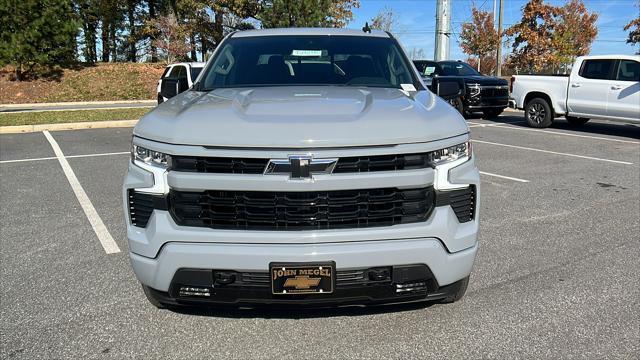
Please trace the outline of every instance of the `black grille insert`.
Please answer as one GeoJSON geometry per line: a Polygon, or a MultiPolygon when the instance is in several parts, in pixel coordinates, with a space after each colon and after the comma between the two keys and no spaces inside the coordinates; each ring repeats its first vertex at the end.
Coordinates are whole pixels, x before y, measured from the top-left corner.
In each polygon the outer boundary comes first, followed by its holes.
{"type": "MultiPolygon", "coordinates": [[[[421,169],[431,167],[430,163],[431,153],[417,153],[413,154],[378,155],[370,156],[346,157],[341,157],[332,173],[351,173],[381,171],[393,171],[402,170],[421,169]]],[[[181,156],[173,156],[171,170],[185,172],[212,173],[239,174],[262,174],[270,159],[252,158],[197,157],[181,156]]]]}
{"type": "Polygon", "coordinates": [[[379,155],[375,156],[348,157],[340,158],[333,172],[334,173],[369,172],[376,171],[388,171],[403,170],[418,169],[430,167],[430,158],[429,153],[418,153],[416,154],[379,155]]]}
{"type": "Polygon", "coordinates": [[[188,172],[211,173],[244,174],[262,174],[269,160],[270,159],[248,158],[234,158],[212,157],[200,157],[172,156],[172,169],[177,171],[188,172]]]}
{"type": "Polygon", "coordinates": [[[231,229],[260,230],[304,230],[373,227],[426,221],[434,206],[435,196],[432,186],[418,189],[406,189],[402,190],[393,188],[308,192],[258,192],[209,190],[204,192],[184,192],[172,190],[169,195],[170,212],[178,225],[231,229]]]}

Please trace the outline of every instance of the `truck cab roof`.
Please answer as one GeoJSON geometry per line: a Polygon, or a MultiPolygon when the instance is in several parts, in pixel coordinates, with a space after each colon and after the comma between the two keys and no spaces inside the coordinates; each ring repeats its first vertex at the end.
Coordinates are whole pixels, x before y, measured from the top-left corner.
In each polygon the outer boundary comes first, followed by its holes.
{"type": "Polygon", "coordinates": [[[351,36],[374,37],[391,38],[390,34],[384,31],[378,30],[371,30],[371,32],[365,32],[361,30],[354,29],[332,28],[275,28],[273,29],[263,29],[240,31],[233,33],[229,36],[234,38],[247,37],[270,36],[297,36],[314,35],[343,36],[351,36]]]}

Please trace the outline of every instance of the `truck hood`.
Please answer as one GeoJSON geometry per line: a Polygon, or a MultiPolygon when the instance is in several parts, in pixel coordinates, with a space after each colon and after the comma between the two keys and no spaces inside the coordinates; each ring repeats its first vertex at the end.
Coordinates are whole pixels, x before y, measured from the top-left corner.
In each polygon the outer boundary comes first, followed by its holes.
{"type": "Polygon", "coordinates": [[[230,147],[306,148],[366,146],[427,142],[460,135],[468,132],[468,128],[460,114],[439,98],[427,91],[408,93],[398,89],[377,88],[330,87],[326,86],[306,87],[271,87],[220,89],[209,92],[187,91],[160,105],[142,118],[134,129],[134,135],[151,140],[173,144],[230,147]]]}
{"type": "Polygon", "coordinates": [[[504,86],[508,85],[508,81],[504,79],[496,77],[482,76],[465,76],[465,82],[468,83],[477,83],[481,85],[494,86],[504,85],[504,86]]]}

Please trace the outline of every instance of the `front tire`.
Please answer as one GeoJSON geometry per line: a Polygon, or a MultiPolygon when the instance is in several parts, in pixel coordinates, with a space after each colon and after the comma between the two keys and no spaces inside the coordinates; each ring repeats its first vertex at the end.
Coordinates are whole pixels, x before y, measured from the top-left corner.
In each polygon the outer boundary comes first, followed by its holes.
{"type": "Polygon", "coordinates": [[[503,109],[486,109],[488,110],[483,110],[483,119],[488,120],[494,119],[498,117],[503,111],[503,109]]]}
{"type": "Polygon", "coordinates": [[[157,99],[158,105],[162,104],[164,101],[164,99],[162,95],[158,95],[157,99]]]}
{"type": "Polygon", "coordinates": [[[553,111],[548,103],[545,99],[541,98],[534,98],[526,104],[525,109],[525,119],[529,126],[536,128],[545,128],[550,126],[553,122],[553,111]]]}
{"type": "Polygon", "coordinates": [[[578,126],[586,124],[590,119],[586,118],[581,118],[569,116],[567,116],[565,117],[570,126],[578,126]]]}

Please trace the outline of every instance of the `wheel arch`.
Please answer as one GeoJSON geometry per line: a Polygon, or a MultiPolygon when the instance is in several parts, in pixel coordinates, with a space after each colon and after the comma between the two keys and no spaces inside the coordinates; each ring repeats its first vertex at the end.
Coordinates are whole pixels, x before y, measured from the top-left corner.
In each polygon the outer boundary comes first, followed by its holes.
{"type": "Polygon", "coordinates": [[[554,107],[554,104],[551,99],[550,96],[543,92],[537,91],[533,91],[526,94],[524,101],[523,106],[524,109],[530,101],[536,98],[540,98],[545,100],[549,106],[552,111],[552,116],[555,117],[556,111],[554,107]]]}

